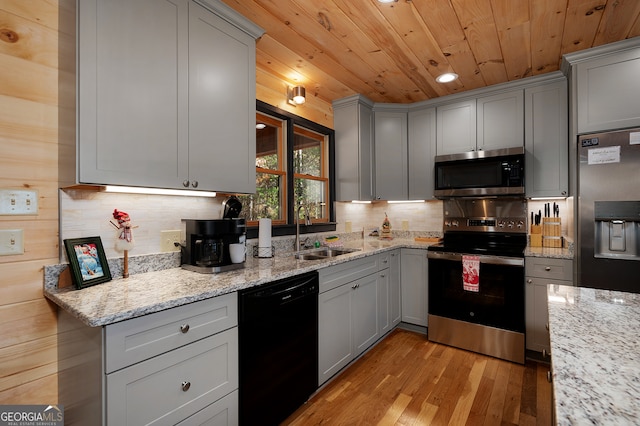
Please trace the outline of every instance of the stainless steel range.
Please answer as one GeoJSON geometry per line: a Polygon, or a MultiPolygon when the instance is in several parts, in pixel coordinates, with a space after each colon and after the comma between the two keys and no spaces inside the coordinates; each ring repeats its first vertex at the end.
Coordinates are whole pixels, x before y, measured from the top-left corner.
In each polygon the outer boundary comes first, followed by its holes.
{"type": "Polygon", "coordinates": [[[519,363],[525,363],[525,319],[524,254],[527,224],[526,201],[520,198],[500,198],[478,199],[458,198],[444,200],[444,238],[441,244],[430,247],[428,253],[429,280],[428,333],[429,340],[519,363]]]}

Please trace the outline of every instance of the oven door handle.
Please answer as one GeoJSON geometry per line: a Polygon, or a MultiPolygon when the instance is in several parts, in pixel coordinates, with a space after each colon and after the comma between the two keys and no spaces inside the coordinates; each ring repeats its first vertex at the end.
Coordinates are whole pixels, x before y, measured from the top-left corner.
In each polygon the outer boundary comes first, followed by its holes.
{"type": "MultiPolygon", "coordinates": [[[[499,256],[491,256],[479,255],[480,263],[489,264],[500,265],[517,266],[524,267],[524,258],[507,257],[499,256]]],[[[462,261],[463,254],[459,253],[452,253],[444,252],[430,251],[426,254],[428,259],[457,261],[462,261]]]]}

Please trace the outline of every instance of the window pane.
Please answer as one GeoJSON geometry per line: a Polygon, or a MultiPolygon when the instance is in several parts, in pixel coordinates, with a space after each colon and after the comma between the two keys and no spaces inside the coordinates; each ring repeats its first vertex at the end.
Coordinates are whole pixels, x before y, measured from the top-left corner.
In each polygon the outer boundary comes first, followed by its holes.
{"type": "Polygon", "coordinates": [[[323,176],[322,171],[322,136],[318,135],[316,139],[304,134],[300,134],[297,129],[294,138],[294,172],[300,174],[305,174],[319,177],[323,176]]]}
{"type": "Polygon", "coordinates": [[[283,122],[261,114],[256,114],[257,122],[266,126],[261,129],[256,129],[256,167],[273,170],[281,170],[281,146],[283,122]]]}
{"type": "MultiPolygon", "coordinates": [[[[321,218],[328,218],[325,186],[325,182],[316,180],[295,178],[294,182],[295,188],[295,206],[299,206],[300,202],[308,207],[310,218],[320,219],[321,218]]],[[[300,213],[300,218],[304,218],[304,209],[302,209],[300,213]]]]}
{"type": "Polygon", "coordinates": [[[282,201],[281,180],[281,176],[264,173],[256,173],[256,194],[238,196],[243,206],[240,216],[248,221],[256,221],[261,218],[269,218],[273,220],[282,220],[282,201]]]}

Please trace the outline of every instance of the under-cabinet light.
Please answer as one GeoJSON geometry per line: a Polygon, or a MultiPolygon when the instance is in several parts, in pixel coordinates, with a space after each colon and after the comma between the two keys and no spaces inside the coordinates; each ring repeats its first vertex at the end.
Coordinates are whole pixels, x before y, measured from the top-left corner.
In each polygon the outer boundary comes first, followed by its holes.
{"type": "Polygon", "coordinates": [[[409,203],[423,203],[426,201],[424,200],[388,200],[390,201],[386,201],[390,204],[409,203]]]}
{"type": "Polygon", "coordinates": [[[352,200],[351,203],[356,204],[371,204],[371,201],[352,200]]]}
{"type": "Polygon", "coordinates": [[[108,185],[104,187],[104,192],[117,193],[129,193],[153,195],[173,195],[182,196],[205,197],[216,197],[216,192],[188,190],[178,190],[154,188],[140,187],[115,186],[108,185]]]}

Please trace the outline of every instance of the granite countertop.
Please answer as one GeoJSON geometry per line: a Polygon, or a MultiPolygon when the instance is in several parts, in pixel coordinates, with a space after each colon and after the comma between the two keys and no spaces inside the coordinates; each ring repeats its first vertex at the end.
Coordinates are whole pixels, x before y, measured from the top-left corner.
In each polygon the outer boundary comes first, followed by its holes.
{"type": "Polygon", "coordinates": [[[45,284],[44,293],[46,297],[87,325],[92,326],[102,326],[189,303],[217,296],[288,277],[401,247],[426,249],[430,244],[409,239],[379,240],[375,239],[367,239],[348,243],[344,247],[359,249],[359,251],[324,260],[298,260],[293,257],[293,253],[262,259],[248,257],[244,268],[217,274],[203,274],[185,270],[179,267],[130,275],[128,278],[115,279],[109,282],[78,290],[72,287],[60,288],[45,284]]]}
{"type": "Polygon", "coordinates": [[[640,411],[640,294],[568,286],[548,285],[548,304],[556,420],[558,425],[579,425],[588,424],[625,425],[638,424],[640,411]]]}
{"type": "Polygon", "coordinates": [[[527,246],[524,253],[525,257],[537,257],[548,258],[567,259],[572,260],[574,257],[574,253],[573,246],[561,248],[541,247],[535,247],[527,246]]]}

